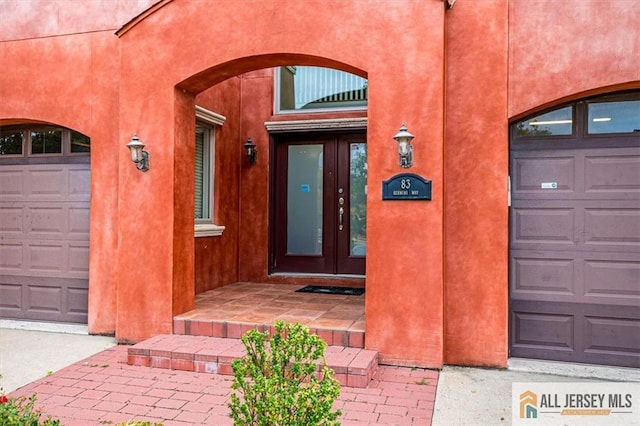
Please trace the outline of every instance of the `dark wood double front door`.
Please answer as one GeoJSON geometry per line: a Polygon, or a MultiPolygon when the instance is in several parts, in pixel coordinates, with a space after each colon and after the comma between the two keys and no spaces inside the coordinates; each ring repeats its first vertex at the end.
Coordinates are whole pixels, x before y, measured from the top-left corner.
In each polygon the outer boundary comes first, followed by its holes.
{"type": "Polygon", "coordinates": [[[272,197],[274,201],[271,219],[271,235],[272,245],[270,265],[271,272],[283,272],[333,274],[352,274],[361,275],[365,274],[366,233],[367,149],[365,133],[342,134],[283,135],[275,138],[275,152],[272,179],[272,197]]]}

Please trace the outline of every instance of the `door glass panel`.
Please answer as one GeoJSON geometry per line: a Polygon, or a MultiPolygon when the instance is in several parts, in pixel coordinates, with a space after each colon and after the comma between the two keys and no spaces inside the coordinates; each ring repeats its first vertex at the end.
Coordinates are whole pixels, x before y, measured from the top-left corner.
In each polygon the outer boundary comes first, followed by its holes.
{"type": "Polygon", "coordinates": [[[592,103],[588,104],[588,133],[593,134],[622,133],[627,133],[640,132],[640,101],[622,101],[618,102],[610,102],[592,103]]]}
{"type": "Polygon", "coordinates": [[[365,256],[366,252],[366,204],[367,182],[367,152],[365,143],[351,143],[350,146],[350,235],[350,254],[356,256],[365,256]]]}
{"type": "Polygon", "coordinates": [[[309,145],[289,145],[288,150],[287,210],[287,254],[294,255],[322,255],[323,209],[323,144],[311,144],[309,145]]]}

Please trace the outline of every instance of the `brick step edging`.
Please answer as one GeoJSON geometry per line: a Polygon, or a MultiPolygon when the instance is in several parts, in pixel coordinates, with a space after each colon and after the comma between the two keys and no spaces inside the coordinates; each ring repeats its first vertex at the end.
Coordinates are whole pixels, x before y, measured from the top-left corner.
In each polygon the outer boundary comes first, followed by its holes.
{"type": "MultiPolygon", "coordinates": [[[[193,319],[183,318],[179,316],[173,318],[173,334],[239,339],[247,330],[256,329],[262,331],[274,328],[272,324],[258,323],[251,323],[228,321],[193,319]]],[[[329,345],[341,346],[357,348],[364,348],[364,344],[365,334],[363,330],[336,330],[328,328],[319,328],[309,327],[310,331],[320,337],[329,345]]]]}
{"type": "MultiPolygon", "coordinates": [[[[128,348],[127,363],[131,365],[205,373],[227,375],[233,375],[231,364],[235,360],[245,355],[245,348],[239,339],[184,335],[159,335],[128,348]]],[[[337,346],[327,346],[325,357],[328,366],[335,372],[335,376],[342,386],[365,388],[371,380],[378,366],[378,352],[370,350],[337,346]]]]}

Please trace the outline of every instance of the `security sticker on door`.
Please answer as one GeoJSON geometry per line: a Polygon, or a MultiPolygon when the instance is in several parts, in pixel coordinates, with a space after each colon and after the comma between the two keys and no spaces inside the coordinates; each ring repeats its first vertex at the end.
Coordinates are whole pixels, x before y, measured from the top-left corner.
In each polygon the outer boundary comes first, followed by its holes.
{"type": "Polygon", "coordinates": [[[542,182],[541,185],[541,189],[557,189],[558,185],[557,186],[557,182],[542,182]]]}

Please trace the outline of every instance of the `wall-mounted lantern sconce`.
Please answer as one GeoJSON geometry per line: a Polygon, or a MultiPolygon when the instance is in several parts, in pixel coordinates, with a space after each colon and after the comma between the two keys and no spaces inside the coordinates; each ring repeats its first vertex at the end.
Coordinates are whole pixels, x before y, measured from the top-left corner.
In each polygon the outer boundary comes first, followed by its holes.
{"type": "Polygon", "coordinates": [[[415,136],[408,132],[405,124],[403,123],[398,133],[393,137],[397,144],[399,156],[399,162],[400,166],[404,168],[410,168],[413,164],[413,147],[411,143],[415,136]]]}
{"type": "Polygon", "coordinates": [[[255,164],[257,161],[257,149],[255,144],[250,137],[246,141],[243,145],[244,149],[246,150],[246,154],[249,162],[251,164],[255,164]]]}
{"type": "Polygon", "coordinates": [[[144,151],[145,144],[140,141],[137,135],[133,135],[132,139],[126,146],[129,148],[131,156],[131,160],[136,164],[136,168],[141,171],[145,172],[149,170],[149,153],[146,151],[144,151]]]}

